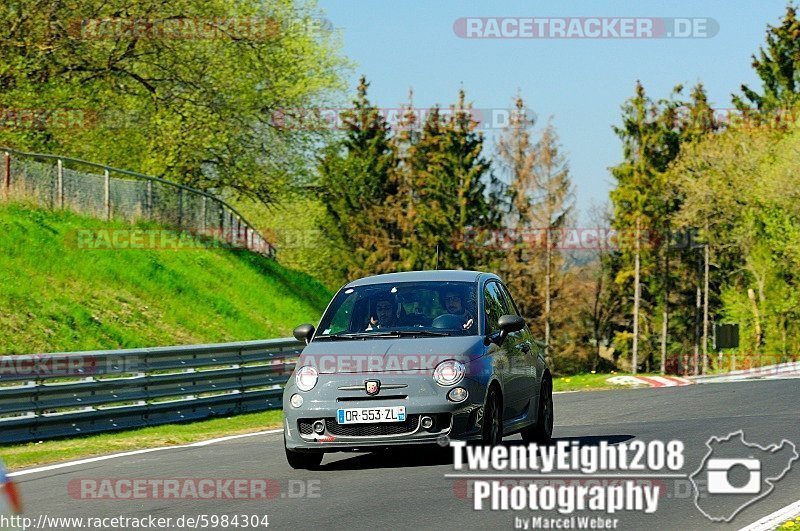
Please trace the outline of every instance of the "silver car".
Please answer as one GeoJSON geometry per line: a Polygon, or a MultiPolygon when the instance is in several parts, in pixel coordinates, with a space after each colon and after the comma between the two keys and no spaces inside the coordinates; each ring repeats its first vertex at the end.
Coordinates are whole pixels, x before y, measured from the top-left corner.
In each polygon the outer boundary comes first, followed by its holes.
{"type": "Polygon", "coordinates": [[[450,438],[478,441],[489,446],[518,431],[526,441],[550,442],[553,425],[552,377],[544,358],[543,345],[532,337],[508,290],[495,274],[461,270],[395,273],[358,279],[342,287],[328,306],[317,329],[308,323],[295,328],[294,337],[307,343],[283,394],[285,447],[288,463],[294,468],[318,468],[325,452],[381,449],[392,446],[445,443],[450,438]]]}

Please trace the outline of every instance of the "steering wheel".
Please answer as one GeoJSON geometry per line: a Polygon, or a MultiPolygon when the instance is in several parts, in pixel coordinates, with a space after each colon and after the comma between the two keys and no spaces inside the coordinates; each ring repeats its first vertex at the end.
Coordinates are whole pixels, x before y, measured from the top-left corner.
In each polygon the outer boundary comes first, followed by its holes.
{"type": "Polygon", "coordinates": [[[434,319],[431,324],[432,328],[443,329],[461,329],[465,323],[463,318],[461,316],[454,314],[442,314],[434,319]]]}

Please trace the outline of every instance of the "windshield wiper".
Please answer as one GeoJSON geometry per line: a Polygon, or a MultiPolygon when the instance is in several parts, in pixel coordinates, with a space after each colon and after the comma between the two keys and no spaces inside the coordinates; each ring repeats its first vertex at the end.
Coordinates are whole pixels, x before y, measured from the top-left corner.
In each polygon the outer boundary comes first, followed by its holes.
{"type": "Polygon", "coordinates": [[[343,333],[324,335],[319,336],[315,339],[325,339],[342,340],[357,339],[379,337],[399,337],[399,334],[395,332],[380,332],[376,333],[366,332],[358,332],[356,333],[343,333]]]}
{"type": "Polygon", "coordinates": [[[427,330],[425,329],[420,329],[418,330],[393,330],[389,333],[398,335],[403,336],[428,336],[443,337],[452,335],[448,332],[427,330]]]}
{"type": "Polygon", "coordinates": [[[348,340],[353,339],[382,338],[396,338],[406,336],[420,336],[443,337],[452,335],[448,332],[434,331],[421,329],[417,330],[385,330],[377,329],[373,332],[341,333],[317,336],[315,339],[348,340]]]}

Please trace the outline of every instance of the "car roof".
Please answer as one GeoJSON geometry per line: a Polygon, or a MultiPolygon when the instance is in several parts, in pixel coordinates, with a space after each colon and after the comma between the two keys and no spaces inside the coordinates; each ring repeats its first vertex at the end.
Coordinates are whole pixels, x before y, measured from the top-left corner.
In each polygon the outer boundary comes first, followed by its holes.
{"type": "Polygon", "coordinates": [[[345,286],[347,288],[367,285],[396,283],[403,282],[445,281],[456,282],[477,282],[483,277],[499,278],[496,275],[489,273],[477,271],[463,270],[426,270],[424,271],[415,271],[383,274],[366,277],[352,281],[345,286]]]}

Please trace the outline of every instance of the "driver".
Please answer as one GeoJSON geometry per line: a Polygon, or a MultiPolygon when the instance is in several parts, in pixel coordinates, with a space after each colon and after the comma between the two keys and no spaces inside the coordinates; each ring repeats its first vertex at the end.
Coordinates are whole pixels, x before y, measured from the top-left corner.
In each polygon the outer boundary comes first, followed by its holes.
{"type": "Polygon", "coordinates": [[[371,316],[366,330],[386,328],[399,325],[399,321],[396,314],[396,305],[394,299],[391,295],[382,295],[375,300],[374,315],[371,316]]]}
{"type": "Polygon", "coordinates": [[[465,330],[471,327],[474,321],[465,307],[461,293],[457,290],[451,289],[444,292],[444,305],[448,313],[456,315],[462,318],[464,322],[463,327],[465,330]]]}

